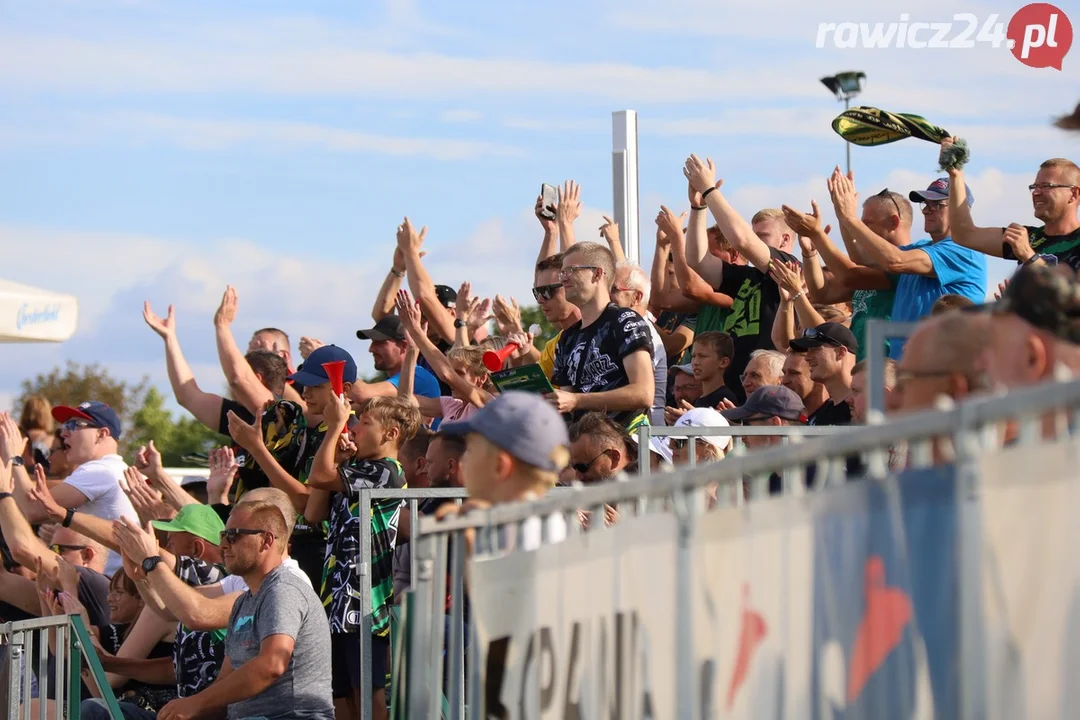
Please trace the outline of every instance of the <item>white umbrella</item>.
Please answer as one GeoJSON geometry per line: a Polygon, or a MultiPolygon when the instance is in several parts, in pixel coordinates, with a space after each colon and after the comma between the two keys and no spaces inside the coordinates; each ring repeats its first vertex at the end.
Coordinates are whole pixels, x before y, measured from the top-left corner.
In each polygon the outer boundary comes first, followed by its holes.
{"type": "Polygon", "coordinates": [[[0,343],[27,342],[61,342],[68,339],[74,334],[77,324],[78,305],[76,297],[56,293],[0,279],[0,343]]]}

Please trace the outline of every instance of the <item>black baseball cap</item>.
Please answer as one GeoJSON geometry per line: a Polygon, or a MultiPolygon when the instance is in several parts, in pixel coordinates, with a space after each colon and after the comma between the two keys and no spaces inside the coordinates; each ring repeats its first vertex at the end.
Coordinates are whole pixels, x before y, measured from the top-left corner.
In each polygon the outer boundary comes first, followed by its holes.
{"type": "Polygon", "coordinates": [[[445,285],[435,285],[435,291],[437,298],[441,305],[448,308],[453,309],[455,306],[457,298],[457,293],[452,287],[445,285]]]}
{"type": "Polygon", "coordinates": [[[806,329],[801,337],[790,341],[789,345],[791,349],[800,352],[804,352],[812,348],[825,346],[844,347],[853,353],[857,352],[859,345],[853,333],[841,323],[827,322],[816,327],[806,329]]]}
{"type": "Polygon", "coordinates": [[[385,316],[376,323],[373,328],[365,330],[358,330],[356,334],[359,339],[375,341],[404,341],[406,338],[406,333],[400,319],[397,315],[390,314],[385,316]]]}

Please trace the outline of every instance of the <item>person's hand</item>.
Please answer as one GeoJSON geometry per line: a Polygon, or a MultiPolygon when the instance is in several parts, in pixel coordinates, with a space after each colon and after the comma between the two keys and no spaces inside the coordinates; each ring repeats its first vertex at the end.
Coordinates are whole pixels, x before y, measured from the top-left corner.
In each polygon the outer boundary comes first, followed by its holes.
{"type": "Polygon", "coordinates": [[[62,556],[57,556],[57,574],[61,590],[65,592],[72,593],[77,595],[79,583],[79,575],[77,569],[69,562],[65,560],[62,556]]]}
{"type": "Polygon", "coordinates": [[[161,551],[151,525],[147,522],[144,528],[125,517],[121,518],[113,522],[113,539],[117,546],[124,548],[124,553],[129,556],[134,563],[140,565],[147,558],[161,555],[161,551]]]}
{"type": "Polygon", "coordinates": [[[664,410],[665,414],[665,419],[668,425],[672,425],[687,412],[695,408],[694,406],[685,400],[680,400],[677,406],[666,406],[664,410]]]}
{"type": "Polygon", "coordinates": [[[209,454],[209,466],[210,472],[207,482],[207,488],[208,496],[212,498],[218,497],[227,498],[239,468],[234,452],[230,446],[213,449],[209,454]]]}
{"type": "Polygon", "coordinates": [[[950,178],[950,181],[955,180],[962,174],[962,169],[960,168],[946,166],[946,164],[940,160],[946,153],[958,140],[958,136],[951,136],[946,138],[940,143],[939,166],[945,166],[947,174],[950,178]]]}
{"type": "MultiPolygon", "coordinates": [[[[691,155],[686,161],[683,170],[684,175],[693,189],[697,192],[702,194],[711,187],[720,188],[723,181],[716,179],[716,169],[712,160],[707,158],[704,162],[695,155],[691,155]]],[[[705,201],[699,197],[697,202],[691,202],[699,207],[705,201]]]]}
{"type": "Polygon", "coordinates": [[[407,290],[402,289],[398,291],[395,302],[395,306],[402,325],[406,331],[408,335],[415,337],[421,333],[421,326],[422,318],[420,309],[418,303],[413,301],[411,296],[407,290]]]}
{"type": "Polygon", "coordinates": [[[264,442],[261,430],[261,421],[256,418],[256,424],[248,424],[236,415],[231,409],[227,414],[229,433],[237,445],[250,452],[254,452],[256,448],[262,447],[264,442]]]}
{"type": "Polygon", "coordinates": [[[582,204],[580,200],[580,186],[572,180],[567,180],[562,188],[557,188],[558,203],[556,207],[556,220],[560,227],[570,225],[580,216],[582,204]]]}
{"type": "Polygon", "coordinates": [[[335,449],[335,465],[341,465],[354,457],[357,451],[357,447],[352,440],[349,434],[339,434],[338,440],[335,449]]]}
{"type": "Polygon", "coordinates": [[[37,505],[49,519],[59,522],[65,518],[67,510],[56,501],[49,488],[46,475],[42,467],[39,463],[35,468],[31,486],[27,491],[26,497],[28,501],[37,505]]]}
{"type": "Polygon", "coordinates": [[[786,292],[790,299],[804,291],[802,275],[799,267],[794,263],[787,263],[774,261],[770,264],[769,275],[781,290],[782,292],[786,292]]]}
{"type": "Polygon", "coordinates": [[[1004,236],[1004,241],[1009,245],[1013,252],[1015,258],[1021,263],[1029,261],[1036,254],[1031,246],[1029,235],[1026,228],[1016,223],[1012,223],[1005,229],[1004,236]]]}
{"type": "Polygon", "coordinates": [[[670,239],[662,227],[658,223],[656,233],[656,241],[657,247],[663,251],[667,249],[670,245],[670,239]]]}
{"type": "Polygon", "coordinates": [[[198,694],[170,701],[158,713],[157,720],[194,720],[202,714],[203,709],[201,701],[198,694]]]}
{"type": "MultiPolygon", "coordinates": [[[[557,224],[555,219],[550,219],[544,216],[543,198],[541,193],[537,198],[534,209],[534,213],[542,226],[546,234],[553,234],[556,232],[557,224]]],[[[556,206],[551,206],[546,209],[555,213],[557,209],[556,206]]]]}
{"type": "Polygon", "coordinates": [[[402,224],[398,226],[396,235],[398,246],[403,253],[408,253],[414,250],[419,251],[426,237],[427,229],[425,225],[418,233],[407,216],[405,217],[402,224]]]}
{"type": "Polygon", "coordinates": [[[722,412],[733,409],[737,407],[734,402],[724,397],[716,406],[716,410],[722,412]]]}
{"type": "Polygon", "coordinates": [[[827,183],[834,209],[838,217],[850,220],[856,218],[858,213],[858,195],[855,189],[854,182],[850,175],[845,175],[837,165],[827,183]]]}
{"type": "Polygon", "coordinates": [[[335,434],[340,434],[341,429],[345,427],[352,412],[349,400],[345,395],[333,397],[327,404],[323,417],[329,431],[327,436],[331,437],[335,434]]]}
{"type": "Polygon", "coordinates": [[[160,453],[156,448],[152,439],[146,445],[141,447],[136,454],[134,465],[144,475],[151,480],[158,481],[164,472],[164,467],[162,457],[160,453]]]}
{"type": "Polygon", "coordinates": [[[999,300],[1003,297],[1008,286],[1011,281],[1007,278],[997,285],[997,291],[994,295],[995,302],[999,300]]]}
{"type": "Polygon", "coordinates": [[[620,246],[620,234],[618,224],[611,218],[605,215],[603,218],[605,223],[599,227],[599,231],[601,236],[609,246],[620,246]]]}
{"type": "Polygon", "coordinates": [[[701,207],[705,204],[700,191],[696,189],[688,177],[687,194],[691,207],[701,207]]]}
{"type": "Polygon", "coordinates": [[[137,583],[143,582],[147,580],[146,576],[141,567],[141,563],[135,562],[126,552],[122,552],[121,555],[123,570],[126,575],[133,581],[137,583]]]}
{"type": "Polygon", "coordinates": [[[36,568],[35,566],[36,576],[35,580],[38,584],[39,588],[47,587],[55,591],[59,591],[62,589],[59,576],[58,567],[54,566],[50,569],[45,568],[42,557],[39,556],[35,558],[36,568]]]}
{"type": "Polygon", "coordinates": [[[461,285],[456,296],[455,311],[455,319],[465,321],[468,317],[475,299],[472,295],[471,281],[464,281],[461,285]]]}
{"type": "Polygon", "coordinates": [[[150,301],[144,302],[143,317],[147,325],[157,334],[163,339],[167,340],[171,337],[175,336],[176,328],[175,313],[173,304],[168,306],[167,315],[165,319],[160,318],[152,309],[150,301]]]}
{"type": "Polygon", "coordinates": [[[784,215],[784,219],[789,228],[799,236],[808,238],[816,236],[821,229],[821,222],[820,211],[816,201],[811,200],[812,209],[810,214],[806,213],[787,205],[782,205],[781,209],[784,215]]]}
{"type": "Polygon", "coordinates": [[[557,389],[553,392],[546,395],[546,397],[557,410],[561,413],[570,413],[577,409],[578,401],[578,394],[557,389]]]}
{"type": "Polygon", "coordinates": [[[303,360],[306,360],[311,353],[318,348],[324,346],[324,342],[316,338],[311,338],[303,335],[300,339],[298,349],[303,360]]]}
{"type": "Polygon", "coordinates": [[[515,360],[520,359],[530,354],[533,349],[534,336],[532,334],[523,332],[512,332],[507,337],[508,344],[514,344],[517,346],[508,359],[515,360]]]}
{"type": "Polygon", "coordinates": [[[470,336],[474,336],[477,331],[491,320],[496,318],[493,312],[493,303],[490,298],[486,298],[478,302],[474,303],[467,320],[467,326],[470,336]]]}
{"type": "Polygon", "coordinates": [[[127,476],[129,488],[126,492],[128,497],[142,522],[149,522],[155,520],[165,520],[170,519],[176,515],[176,510],[164,501],[161,493],[153,488],[131,467],[125,473],[132,473],[127,476]]]}
{"type": "Polygon", "coordinates": [[[683,223],[686,218],[686,212],[677,217],[673,211],[662,205],[655,221],[658,228],[658,242],[662,232],[667,242],[664,244],[675,243],[681,243],[684,241],[683,228],[683,223]]]}
{"type": "Polygon", "coordinates": [[[495,296],[492,309],[495,319],[502,333],[507,336],[525,331],[522,324],[520,307],[517,300],[513,298],[507,299],[500,295],[495,296]]]}
{"type": "Polygon", "coordinates": [[[230,326],[236,317],[238,308],[238,296],[234,286],[228,285],[224,293],[220,304],[215,314],[214,319],[215,327],[221,328],[230,326]]]}
{"type": "Polygon", "coordinates": [[[9,466],[15,457],[23,457],[28,440],[23,437],[16,422],[9,413],[0,413],[0,460],[5,466],[9,466]]]}

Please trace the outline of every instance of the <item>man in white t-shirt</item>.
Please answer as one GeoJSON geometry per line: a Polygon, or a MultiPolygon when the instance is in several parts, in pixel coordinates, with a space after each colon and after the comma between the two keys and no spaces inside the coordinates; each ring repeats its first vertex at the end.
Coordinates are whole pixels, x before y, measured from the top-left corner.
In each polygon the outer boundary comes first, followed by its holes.
{"type": "MultiPolygon", "coordinates": [[[[62,482],[51,487],[52,495],[58,503],[70,511],[64,525],[70,524],[70,516],[75,510],[110,521],[126,517],[138,523],[138,516],[120,483],[127,465],[118,453],[117,443],[121,433],[121,424],[117,413],[105,403],[90,400],[76,407],[58,406],[53,408],[52,416],[62,427],[61,435],[68,460],[76,469],[62,482]]],[[[122,566],[118,553],[110,552],[105,573],[110,576],[122,566]]],[[[46,520],[39,508],[29,508],[28,519],[31,523],[46,520]]]]}

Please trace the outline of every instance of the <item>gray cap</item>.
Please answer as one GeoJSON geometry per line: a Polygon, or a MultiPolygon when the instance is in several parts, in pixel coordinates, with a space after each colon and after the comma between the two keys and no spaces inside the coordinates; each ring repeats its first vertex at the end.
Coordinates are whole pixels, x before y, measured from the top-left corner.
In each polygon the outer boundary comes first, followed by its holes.
{"type": "Polygon", "coordinates": [[[670,368],[669,372],[679,371],[687,374],[693,376],[693,371],[692,364],[688,364],[681,365],[675,365],[670,368]]]}
{"type": "Polygon", "coordinates": [[[569,439],[567,427],[560,414],[539,395],[518,391],[510,391],[500,395],[466,420],[440,425],[439,432],[454,435],[479,434],[497,447],[523,462],[548,471],[560,472],[569,462],[569,439]]]}
{"type": "Polygon", "coordinates": [[[807,418],[803,401],[795,392],[783,386],[777,385],[760,387],[752,393],[741,407],[725,411],[721,414],[728,420],[740,422],[753,417],[777,417],[794,422],[805,422],[807,418]]]}

